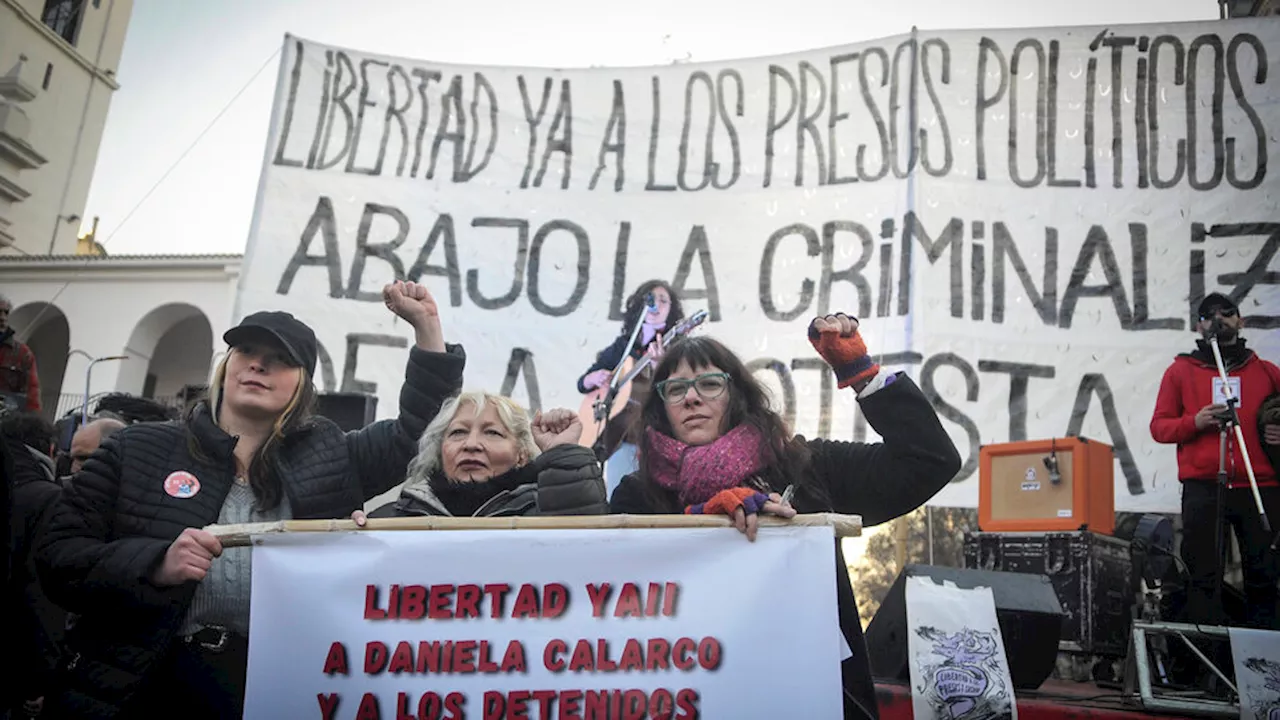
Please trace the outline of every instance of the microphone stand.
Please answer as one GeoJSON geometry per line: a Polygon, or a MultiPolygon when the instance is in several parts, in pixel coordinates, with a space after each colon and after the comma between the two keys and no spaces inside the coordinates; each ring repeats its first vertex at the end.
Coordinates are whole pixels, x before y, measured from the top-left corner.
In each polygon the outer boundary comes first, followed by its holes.
{"type": "MultiPolygon", "coordinates": [[[[1258,511],[1264,532],[1271,535],[1272,530],[1263,504],[1237,412],[1236,407],[1239,401],[1231,389],[1218,341],[1218,325],[1216,321],[1207,336],[1213,353],[1226,398],[1227,411],[1224,418],[1220,418],[1220,462],[1219,479],[1220,487],[1225,488],[1226,479],[1225,462],[1227,436],[1228,428],[1233,429],[1235,438],[1241,451],[1252,494],[1258,511]]],[[[1271,543],[1271,550],[1276,550],[1280,534],[1271,543]]],[[[1220,536],[1218,542],[1222,542],[1220,536]]]]}
{"type": "MultiPolygon", "coordinates": [[[[1229,434],[1235,418],[1234,408],[1237,400],[1229,394],[1227,400],[1228,411],[1226,415],[1218,417],[1219,433],[1219,464],[1218,469],[1215,508],[1215,537],[1216,571],[1213,598],[1213,607],[1218,615],[1213,624],[1227,624],[1227,619],[1222,597],[1225,571],[1227,566],[1228,544],[1225,538],[1225,508],[1224,503],[1228,486],[1228,477],[1226,461],[1229,450],[1229,434]]],[[[1216,357],[1221,363],[1215,337],[1211,340],[1216,357]]],[[[1230,392],[1224,379],[1224,392],[1230,392]]],[[[1241,444],[1242,452],[1247,453],[1247,449],[1241,444]]],[[[1265,527],[1266,520],[1264,515],[1263,523],[1265,527]]]]}
{"type": "MultiPolygon", "coordinates": [[[[643,313],[638,319],[623,353],[611,373],[607,389],[604,395],[594,406],[594,419],[600,429],[597,435],[595,450],[598,460],[603,463],[608,459],[602,456],[608,446],[606,436],[608,429],[608,421],[612,413],[612,406],[619,389],[616,384],[621,375],[621,370],[635,343],[643,326],[643,313]]],[[[655,305],[650,301],[647,310],[655,309],[655,305]]]]}

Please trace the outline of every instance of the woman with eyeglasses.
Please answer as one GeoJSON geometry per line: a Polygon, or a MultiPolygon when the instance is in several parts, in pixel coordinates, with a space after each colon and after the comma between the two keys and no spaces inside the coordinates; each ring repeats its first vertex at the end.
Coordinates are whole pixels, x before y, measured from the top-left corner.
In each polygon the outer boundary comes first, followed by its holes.
{"type": "MultiPolygon", "coordinates": [[[[834,370],[840,387],[856,391],[862,412],[884,442],[864,443],[805,438],[794,434],[769,404],[767,392],[737,356],[723,344],[706,336],[686,338],[671,345],[654,373],[654,391],[642,406],[638,472],[623,479],[611,498],[611,512],[633,514],[714,513],[729,515],[737,528],[754,541],[760,512],[790,517],[800,513],[833,512],[861,515],[865,527],[880,524],[916,509],[948,483],[960,469],[960,456],[926,397],[907,375],[883,372],[868,354],[855,318],[840,313],[814,319],[809,326],[809,341],[834,370]]],[[[855,600],[840,545],[837,541],[837,597],[841,628],[852,654],[842,665],[846,718],[878,717],[874,689],[855,600]]]]}

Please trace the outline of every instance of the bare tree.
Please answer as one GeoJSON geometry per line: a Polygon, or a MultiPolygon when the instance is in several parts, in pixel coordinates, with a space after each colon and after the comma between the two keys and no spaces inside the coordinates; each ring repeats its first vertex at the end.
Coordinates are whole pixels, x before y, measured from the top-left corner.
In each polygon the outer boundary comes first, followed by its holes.
{"type": "MultiPolygon", "coordinates": [[[[928,543],[929,534],[926,510],[922,508],[893,521],[886,527],[869,538],[865,552],[850,568],[861,619],[865,623],[870,621],[905,564],[926,564],[930,563],[928,543]]],[[[961,508],[934,508],[932,512],[933,538],[933,566],[964,567],[963,546],[965,533],[979,530],[977,509],[961,508]]]]}

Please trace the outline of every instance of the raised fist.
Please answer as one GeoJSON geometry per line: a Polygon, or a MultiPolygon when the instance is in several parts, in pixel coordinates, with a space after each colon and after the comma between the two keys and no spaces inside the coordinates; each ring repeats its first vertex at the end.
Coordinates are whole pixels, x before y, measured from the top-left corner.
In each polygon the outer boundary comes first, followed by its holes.
{"type": "Polygon", "coordinates": [[[554,447],[567,444],[576,444],[582,435],[583,427],[577,413],[566,409],[555,409],[544,413],[540,412],[535,415],[531,425],[531,431],[535,443],[541,451],[545,452],[554,447]]]}
{"type": "Polygon", "coordinates": [[[383,297],[386,307],[394,313],[408,322],[414,327],[418,346],[423,349],[438,352],[445,352],[445,347],[439,314],[439,307],[434,298],[425,286],[412,282],[396,281],[383,287],[383,297]]]}

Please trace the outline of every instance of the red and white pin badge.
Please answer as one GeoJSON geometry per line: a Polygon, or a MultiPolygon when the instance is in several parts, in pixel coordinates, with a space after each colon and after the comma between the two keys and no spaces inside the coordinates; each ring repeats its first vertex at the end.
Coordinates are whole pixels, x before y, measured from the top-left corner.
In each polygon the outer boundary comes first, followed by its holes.
{"type": "Polygon", "coordinates": [[[172,497],[183,499],[192,497],[200,491],[200,481],[192,474],[185,471],[175,471],[164,480],[164,491],[172,497]]]}

